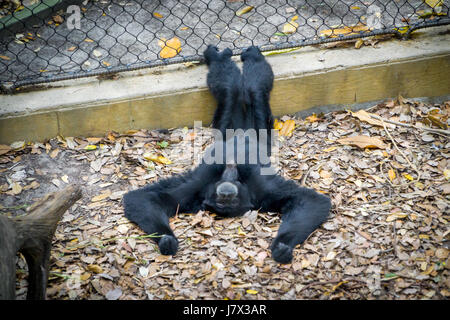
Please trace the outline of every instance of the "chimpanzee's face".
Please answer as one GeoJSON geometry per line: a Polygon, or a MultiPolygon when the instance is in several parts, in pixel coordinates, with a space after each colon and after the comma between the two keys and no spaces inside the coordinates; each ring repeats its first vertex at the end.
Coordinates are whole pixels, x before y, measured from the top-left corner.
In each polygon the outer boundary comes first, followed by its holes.
{"type": "Polygon", "coordinates": [[[207,192],[204,202],[205,209],[217,213],[218,215],[230,217],[243,215],[247,211],[252,209],[253,206],[251,202],[248,187],[240,182],[236,165],[227,165],[227,166],[222,175],[221,180],[216,183],[211,185],[207,192]]]}

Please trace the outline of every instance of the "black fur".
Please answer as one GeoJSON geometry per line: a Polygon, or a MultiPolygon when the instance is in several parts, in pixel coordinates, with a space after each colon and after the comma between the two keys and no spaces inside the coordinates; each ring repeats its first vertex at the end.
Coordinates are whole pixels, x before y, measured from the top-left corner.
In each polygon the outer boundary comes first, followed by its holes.
{"type": "Polygon", "coordinates": [[[225,140],[225,129],[233,129],[244,128],[244,115],[242,89],[242,78],[240,70],[231,59],[232,51],[228,48],[219,53],[217,48],[211,45],[205,50],[204,55],[209,71],[207,77],[207,84],[211,92],[215,98],[218,104],[212,122],[212,127],[220,130],[225,140]]]}
{"type": "MultiPolygon", "coordinates": [[[[176,175],[128,193],[124,197],[125,216],[137,224],[147,233],[161,235],[157,240],[161,254],[174,255],[178,249],[178,241],[169,226],[169,218],[177,212],[196,212],[200,210],[207,210],[226,217],[239,216],[250,210],[278,212],[282,213],[282,222],[277,235],[271,246],[273,260],[282,263],[289,263],[292,259],[293,248],[307,239],[309,235],[327,219],[331,205],[329,198],[310,189],[301,187],[292,181],[286,180],[278,175],[261,175],[262,163],[250,164],[207,164],[203,161],[199,166],[181,175],[176,175]],[[227,190],[233,195],[236,188],[229,188],[230,181],[238,190],[236,197],[218,196],[218,190],[227,190]],[[221,188],[217,187],[224,182],[228,182],[221,188]]],[[[245,85],[237,93],[234,81],[241,83],[226,50],[219,54],[216,48],[209,46],[204,55],[209,66],[208,85],[218,101],[216,128],[239,128],[244,123],[251,128],[269,129],[272,117],[268,100],[273,81],[273,74],[270,67],[258,50],[252,47],[243,53],[245,85]],[[245,95],[247,108],[251,108],[250,112],[245,113],[238,101],[245,95]]],[[[227,142],[219,141],[211,148],[223,147],[227,142]]],[[[232,148],[236,149],[239,144],[236,137],[232,148]]],[[[251,141],[247,139],[245,145],[247,151],[251,141]]]]}
{"type": "Polygon", "coordinates": [[[247,121],[246,128],[253,128],[257,130],[262,129],[273,129],[273,118],[269,104],[270,94],[273,87],[274,74],[270,65],[257,47],[251,46],[241,54],[241,59],[243,62],[243,75],[244,99],[247,115],[247,121]]]}

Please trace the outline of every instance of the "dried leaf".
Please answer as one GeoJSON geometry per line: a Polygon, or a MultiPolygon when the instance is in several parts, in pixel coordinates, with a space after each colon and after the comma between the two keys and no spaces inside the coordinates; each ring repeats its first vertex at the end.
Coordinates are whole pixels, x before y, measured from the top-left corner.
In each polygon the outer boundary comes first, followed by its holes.
{"type": "Polygon", "coordinates": [[[160,13],[156,12],[153,12],[153,16],[157,18],[162,19],[163,17],[160,13]]]}
{"type": "Polygon", "coordinates": [[[286,120],[283,124],[283,125],[280,131],[279,130],[279,135],[282,136],[291,136],[295,128],[295,121],[293,120],[286,120]]]}
{"type": "Polygon", "coordinates": [[[402,219],[408,216],[409,215],[402,213],[398,212],[394,212],[396,213],[391,214],[386,218],[386,222],[391,222],[398,219],[402,219]]]}
{"type": "Polygon", "coordinates": [[[91,150],[96,150],[97,148],[97,146],[95,145],[86,145],[84,148],[84,150],[93,151],[91,150]]]}
{"type": "Polygon", "coordinates": [[[105,298],[108,300],[116,300],[120,298],[121,295],[122,297],[122,290],[120,288],[116,288],[112,290],[111,290],[106,293],[105,298]]]}
{"type": "Polygon", "coordinates": [[[364,121],[370,124],[375,125],[382,127],[383,127],[383,122],[377,119],[375,119],[370,116],[371,114],[367,112],[364,110],[360,110],[356,112],[350,112],[352,116],[357,118],[362,121],[364,121]]]}
{"type": "Polygon", "coordinates": [[[12,194],[17,195],[21,193],[23,189],[21,185],[17,182],[13,182],[11,186],[12,188],[12,194]]]}
{"type": "Polygon", "coordinates": [[[305,120],[311,123],[316,122],[321,120],[314,112],[312,115],[305,118],[305,120]]]}
{"type": "Polygon", "coordinates": [[[24,147],[25,147],[25,141],[18,141],[11,143],[10,146],[12,149],[20,149],[24,147]]]}
{"type": "Polygon", "coordinates": [[[159,53],[160,58],[164,58],[163,59],[175,57],[177,54],[181,52],[181,41],[176,37],[175,37],[165,41],[163,41],[158,43],[162,48],[162,49],[159,53]]]}
{"type": "Polygon", "coordinates": [[[242,15],[247,13],[251,11],[254,7],[252,6],[247,6],[237,11],[236,14],[238,16],[242,16],[242,15]]]}
{"type": "Polygon", "coordinates": [[[359,147],[363,149],[366,148],[376,148],[385,149],[388,147],[387,146],[380,138],[376,137],[371,137],[362,135],[360,136],[354,136],[338,139],[337,142],[338,142],[345,145],[354,145],[359,147]]]}
{"type": "Polygon", "coordinates": [[[388,176],[391,182],[396,178],[396,174],[394,170],[393,169],[389,169],[388,174],[388,176]]]}
{"type": "Polygon", "coordinates": [[[167,164],[172,164],[172,161],[168,159],[163,156],[160,156],[154,153],[144,153],[143,158],[144,156],[144,159],[159,163],[169,165],[167,164]]]}
{"type": "Polygon", "coordinates": [[[100,266],[95,264],[90,264],[92,265],[88,265],[87,268],[90,271],[98,274],[103,272],[103,270],[100,266]]]}
{"type": "Polygon", "coordinates": [[[107,198],[111,195],[111,190],[108,189],[107,191],[99,195],[95,196],[91,199],[91,202],[96,202],[101,201],[107,198]]]}
{"type": "Polygon", "coordinates": [[[9,147],[11,146],[5,145],[0,144],[0,155],[2,155],[7,153],[13,148],[9,147]]]}
{"type": "Polygon", "coordinates": [[[296,32],[298,27],[299,27],[299,24],[293,20],[292,20],[288,22],[283,26],[282,32],[285,34],[291,34],[296,32]]]}

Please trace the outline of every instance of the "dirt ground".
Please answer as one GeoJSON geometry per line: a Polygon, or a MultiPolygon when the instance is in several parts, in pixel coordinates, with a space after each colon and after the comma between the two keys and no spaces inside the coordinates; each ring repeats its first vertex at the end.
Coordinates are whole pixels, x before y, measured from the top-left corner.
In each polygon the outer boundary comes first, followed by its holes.
{"type": "MultiPolygon", "coordinates": [[[[69,184],[82,185],[83,197],[65,213],[57,228],[52,248],[48,292],[48,299],[385,299],[445,299],[449,298],[449,213],[450,175],[448,120],[450,113],[450,101],[432,105],[400,98],[369,108],[368,113],[343,111],[315,115],[302,119],[285,116],[280,119],[280,150],[279,173],[331,197],[333,204],[331,216],[305,243],[296,247],[292,264],[280,265],[272,260],[269,246],[280,225],[280,216],[276,213],[249,212],[238,218],[220,219],[207,212],[177,214],[170,222],[180,242],[178,253],[174,257],[161,255],[152,240],[123,216],[122,195],[126,192],[175,173],[180,173],[192,166],[191,152],[194,143],[204,149],[211,141],[209,128],[195,130],[186,128],[155,131],[140,130],[121,134],[111,132],[103,137],[58,137],[44,143],[17,143],[0,147],[0,213],[7,215],[25,214],[28,206],[46,193],[58,190],[69,184]],[[404,123],[410,127],[395,125],[372,118],[373,113],[387,120],[404,123]],[[292,132],[292,119],[296,125],[292,132]]],[[[25,298],[27,269],[24,257],[17,255],[17,294],[19,299],[25,298]]]]}

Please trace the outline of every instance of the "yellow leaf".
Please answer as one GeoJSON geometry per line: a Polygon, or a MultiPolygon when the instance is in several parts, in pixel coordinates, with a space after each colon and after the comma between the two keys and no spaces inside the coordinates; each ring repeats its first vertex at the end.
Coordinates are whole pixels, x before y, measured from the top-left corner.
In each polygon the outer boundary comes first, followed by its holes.
{"type": "Polygon", "coordinates": [[[256,294],[259,292],[257,290],[249,289],[245,291],[247,292],[245,293],[252,294],[256,294]]]}
{"type": "Polygon", "coordinates": [[[68,178],[68,176],[67,175],[63,175],[62,177],[61,175],[61,180],[66,183],[68,184],[69,183],[68,178]]]}
{"type": "Polygon", "coordinates": [[[163,16],[157,12],[153,12],[153,16],[157,17],[155,18],[161,18],[159,19],[163,18],[163,16]]]}
{"type": "Polygon", "coordinates": [[[409,31],[410,27],[411,26],[402,26],[404,27],[394,28],[394,30],[399,32],[401,34],[405,34],[409,31]]]}
{"type": "Polygon", "coordinates": [[[106,191],[106,192],[96,196],[91,199],[91,202],[96,202],[101,201],[107,198],[111,195],[111,191],[110,190],[106,191]]]}
{"type": "Polygon", "coordinates": [[[50,157],[53,159],[58,155],[59,151],[59,149],[55,149],[50,153],[50,157]]]}
{"type": "Polygon", "coordinates": [[[443,172],[443,176],[444,174],[445,179],[449,180],[450,178],[450,171],[449,169],[445,169],[443,172]]]}
{"type": "Polygon", "coordinates": [[[11,58],[7,56],[3,55],[0,55],[0,58],[4,60],[11,60],[11,58]]]}
{"type": "Polygon", "coordinates": [[[323,150],[323,152],[330,152],[335,150],[336,149],[338,148],[335,146],[333,146],[329,148],[323,150]]]}
{"type": "Polygon", "coordinates": [[[95,42],[91,39],[87,38],[83,41],[88,42],[95,42]]]}
{"type": "Polygon", "coordinates": [[[360,136],[354,136],[338,139],[337,142],[347,145],[354,145],[359,147],[363,149],[366,148],[374,148],[385,149],[388,147],[387,146],[380,138],[376,137],[371,137],[362,135],[360,136]]]}
{"type": "Polygon", "coordinates": [[[296,21],[298,19],[298,15],[297,15],[293,17],[292,16],[291,21],[296,21]]]}
{"type": "Polygon", "coordinates": [[[91,151],[97,149],[97,146],[95,145],[88,145],[84,147],[84,151],[85,150],[91,151]]]}
{"type": "Polygon", "coordinates": [[[283,122],[278,120],[279,119],[275,119],[274,124],[274,126],[273,124],[275,130],[280,130],[283,126],[283,122]]]}
{"type": "Polygon", "coordinates": [[[292,21],[287,22],[283,27],[282,32],[286,34],[291,34],[296,32],[299,25],[297,22],[290,20],[292,21]]]}
{"type": "Polygon", "coordinates": [[[91,275],[91,274],[87,272],[85,273],[80,276],[80,280],[85,281],[89,279],[91,275]]]}
{"type": "Polygon", "coordinates": [[[111,64],[110,63],[106,61],[102,61],[102,64],[107,67],[111,66],[111,64]]]}
{"type": "Polygon", "coordinates": [[[358,10],[361,8],[357,6],[352,6],[351,9],[354,10],[358,10]]]}
{"type": "Polygon", "coordinates": [[[282,129],[279,131],[279,135],[282,136],[291,136],[295,128],[295,121],[293,120],[286,120],[283,125],[282,129]]]}
{"type": "Polygon", "coordinates": [[[103,270],[99,265],[91,264],[92,265],[88,265],[87,268],[88,270],[98,274],[103,272],[103,270]]]}
{"type": "Polygon", "coordinates": [[[311,116],[305,118],[305,120],[306,120],[311,123],[316,122],[320,120],[314,112],[311,116]]]}
{"type": "Polygon", "coordinates": [[[238,16],[240,16],[251,11],[254,7],[255,6],[249,6],[242,8],[243,9],[237,11],[236,14],[238,16]]]}
{"type": "Polygon", "coordinates": [[[298,47],[294,47],[296,48],[283,49],[279,50],[267,51],[261,53],[265,56],[275,55],[278,54],[286,53],[298,50],[301,49],[298,47]]]}
{"type": "Polygon", "coordinates": [[[188,27],[183,27],[179,29],[183,31],[185,30],[188,30],[190,28],[188,27]]]}
{"type": "Polygon", "coordinates": [[[442,0],[424,0],[425,3],[431,7],[434,8],[441,6],[442,6],[443,2],[442,0]]]}
{"type": "Polygon", "coordinates": [[[361,24],[356,24],[358,25],[350,26],[346,26],[342,28],[334,28],[320,31],[321,36],[330,37],[336,37],[339,35],[349,35],[358,33],[362,31],[368,31],[369,27],[365,25],[361,24]]]}
{"type": "Polygon", "coordinates": [[[364,43],[364,42],[362,39],[358,39],[355,43],[355,47],[356,49],[360,49],[364,43]]]}
{"type": "Polygon", "coordinates": [[[143,155],[144,159],[159,163],[164,164],[170,164],[172,163],[171,160],[168,159],[163,156],[158,156],[157,154],[151,153],[146,153],[143,155]]]}
{"type": "Polygon", "coordinates": [[[403,176],[407,179],[411,181],[415,180],[414,179],[412,176],[406,173],[403,173],[403,176]]]}
{"type": "Polygon", "coordinates": [[[246,235],[245,231],[244,233],[240,227],[238,227],[238,235],[246,236],[244,235],[246,235]]]}
{"type": "Polygon", "coordinates": [[[388,172],[388,176],[391,182],[395,179],[396,175],[394,170],[392,169],[391,168],[388,172]]]}
{"type": "Polygon", "coordinates": [[[76,48],[76,46],[73,46],[69,48],[68,47],[67,51],[71,51],[70,52],[75,50],[76,48]]]}
{"type": "Polygon", "coordinates": [[[164,58],[163,59],[175,57],[177,54],[181,52],[181,41],[176,37],[173,38],[168,40],[161,43],[161,40],[158,44],[162,47],[162,49],[159,53],[160,58],[164,58]],[[163,44],[163,46],[160,45],[163,44]]]}

